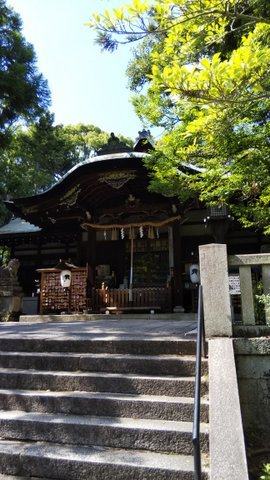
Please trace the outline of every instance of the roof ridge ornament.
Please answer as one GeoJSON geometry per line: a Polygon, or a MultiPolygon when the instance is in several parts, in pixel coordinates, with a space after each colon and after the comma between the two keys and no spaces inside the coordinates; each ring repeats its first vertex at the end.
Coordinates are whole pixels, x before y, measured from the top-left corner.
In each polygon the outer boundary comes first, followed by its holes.
{"type": "Polygon", "coordinates": [[[144,127],[143,130],[138,132],[138,138],[136,140],[144,139],[148,139],[150,137],[151,139],[151,134],[150,130],[146,130],[144,127]]]}
{"type": "Polygon", "coordinates": [[[154,141],[151,134],[150,130],[143,128],[143,130],[138,132],[138,136],[136,139],[134,146],[134,151],[139,152],[147,152],[154,149],[154,141]]]}
{"type": "Polygon", "coordinates": [[[112,132],[109,139],[108,140],[107,144],[103,145],[104,146],[100,148],[97,153],[97,156],[113,153],[115,153],[132,152],[133,150],[131,147],[117,137],[116,137],[114,133],[112,132]]]}

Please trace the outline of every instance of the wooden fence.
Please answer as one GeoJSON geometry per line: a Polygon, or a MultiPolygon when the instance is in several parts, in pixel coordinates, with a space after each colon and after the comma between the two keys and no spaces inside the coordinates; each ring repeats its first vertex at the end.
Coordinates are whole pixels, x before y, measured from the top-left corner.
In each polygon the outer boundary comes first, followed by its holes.
{"type": "Polygon", "coordinates": [[[156,287],[150,288],[133,288],[131,292],[129,289],[92,289],[92,309],[95,311],[99,311],[108,308],[119,310],[123,309],[128,310],[128,309],[139,310],[155,308],[165,312],[171,311],[171,289],[166,287],[156,287]]]}

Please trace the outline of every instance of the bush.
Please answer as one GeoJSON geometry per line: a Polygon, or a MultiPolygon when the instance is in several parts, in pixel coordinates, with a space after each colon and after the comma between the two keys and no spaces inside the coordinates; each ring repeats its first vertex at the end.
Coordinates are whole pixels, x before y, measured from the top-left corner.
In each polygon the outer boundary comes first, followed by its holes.
{"type": "Polygon", "coordinates": [[[263,475],[259,478],[262,480],[270,480],[270,464],[265,464],[263,467],[263,471],[264,475],[263,475]]]}

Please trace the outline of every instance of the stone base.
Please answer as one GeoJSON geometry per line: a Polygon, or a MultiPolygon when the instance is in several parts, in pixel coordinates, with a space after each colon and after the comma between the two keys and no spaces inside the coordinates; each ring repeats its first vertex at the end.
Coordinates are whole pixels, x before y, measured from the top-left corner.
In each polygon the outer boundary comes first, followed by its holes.
{"type": "Polygon", "coordinates": [[[181,313],[185,312],[185,310],[181,305],[177,305],[179,306],[175,306],[173,309],[173,312],[176,313],[181,313]]]}

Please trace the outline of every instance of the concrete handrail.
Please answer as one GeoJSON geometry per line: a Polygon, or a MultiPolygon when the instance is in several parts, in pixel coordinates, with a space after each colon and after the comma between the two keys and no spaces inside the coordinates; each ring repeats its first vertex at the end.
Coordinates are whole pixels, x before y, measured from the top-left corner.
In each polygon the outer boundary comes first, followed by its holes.
{"type": "Polygon", "coordinates": [[[210,428],[210,480],[248,480],[248,472],[245,447],[237,379],[232,339],[224,338],[215,338],[208,341],[209,372],[210,428]]]}

